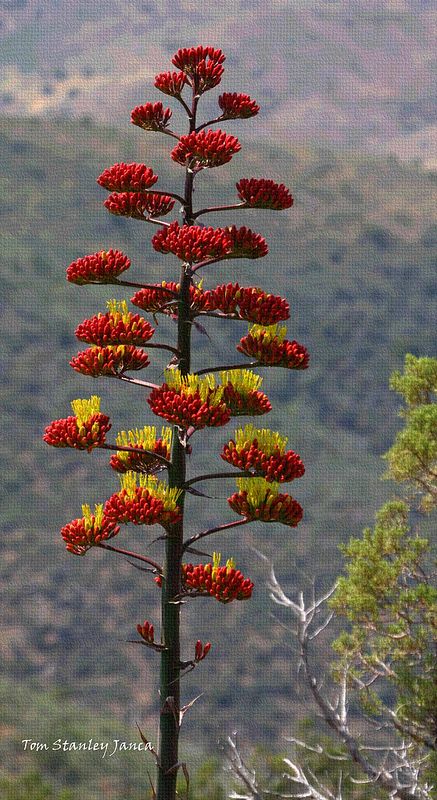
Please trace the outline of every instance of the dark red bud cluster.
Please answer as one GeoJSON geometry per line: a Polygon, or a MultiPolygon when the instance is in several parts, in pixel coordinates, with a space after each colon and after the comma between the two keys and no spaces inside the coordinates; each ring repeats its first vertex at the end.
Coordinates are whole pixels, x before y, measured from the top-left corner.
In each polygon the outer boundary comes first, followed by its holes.
{"type": "Polygon", "coordinates": [[[159,524],[166,527],[177,522],[181,519],[181,513],[179,507],[172,509],[166,509],[163,500],[150,493],[146,488],[139,486],[134,489],[133,494],[123,489],[118,493],[113,494],[106,502],[104,508],[105,516],[119,523],[132,523],[138,525],[150,525],[159,524]]]}
{"type": "Polygon", "coordinates": [[[152,238],[152,244],[155,250],[162,253],[172,253],[182,260],[191,264],[201,262],[208,259],[223,257],[231,251],[231,240],[229,234],[221,228],[194,226],[180,226],[176,220],[170,226],[159,230],[152,238]]]}
{"type": "Polygon", "coordinates": [[[225,386],[223,392],[223,399],[230,410],[231,416],[253,416],[262,415],[271,411],[272,407],[271,403],[266,395],[262,391],[253,390],[243,394],[236,389],[230,381],[225,386]]]}
{"type": "Polygon", "coordinates": [[[137,631],[141,637],[146,643],[150,644],[154,644],[154,627],[151,623],[146,620],[143,625],[139,624],[136,627],[137,631]]]}
{"type": "Polygon", "coordinates": [[[130,267],[131,263],[128,257],[120,251],[112,249],[108,251],[101,251],[78,259],[70,264],[66,271],[67,281],[80,285],[92,283],[98,283],[102,284],[115,282],[119,275],[130,267]]]}
{"type": "Polygon", "coordinates": [[[305,468],[300,456],[291,450],[281,454],[279,448],[267,456],[258,446],[258,442],[255,438],[250,445],[243,448],[237,446],[234,440],[225,445],[221,454],[222,459],[243,471],[252,470],[261,475],[269,482],[289,482],[304,475],[305,468]]]}
{"type": "Polygon", "coordinates": [[[221,119],[241,119],[253,117],[258,114],[260,108],[255,101],[251,99],[249,95],[241,93],[223,93],[218,99],[218,103],[222,111],[221,119]]]}
{"type": "Polygon", "coordinates": [[[164,383],[161,387],[152,390],[147,401],[153,413],[185,429],[193,427],[199,430],[205,427],[219,427],[227,424],[232,416],[230,410],[225,402],[211,403],[202,399],[199,392],[187,393],[177,391],[164,383]]]}
{"type": "MultiPolygon", "coordinates": [[[[112,455],[110,459],[110,466],[119,473],[123,474],[130,471],[147,474],[154,474],[162,469],[162,462],[158,459],[154,458],[151,453],[143,452],[123,452],[123,459],[116,454],[112,455]]],[[[170,449],[166,443],[160,438],[155,443],[153,447],[153,453],[168,459],[170,458],[170,449]]],[[[133,446],[138,450],[142,450],[145,448],[140,443],[133,446]]]]}
{"type": "Polygon", "coordinates": [[[195,647],[195,655],[194,660],[196,664],[203,660],[211,649],[211,643],[209,642],[205,643],[205,645],[202,644],[201,640],[197,640],[195,647]]]}
{"type": "Polygon", "coordinates": [[[165,94],[174,97],[180,97],[182,91],[187,82],[187,76],[182,72],[173,72],[169,71],[156,75],[154,83],[155,87],[165,94]]]}
{"type": "Polygon", "coordinates": [[[164,108],[162,103],[159,101],[154,103],[149,102],[143,105],[137,106],[131,111],[131,123],[145,130],[154,131],[159,131],[166,128],[172,115],[171,108],[164,108]]]}
{"type": "Polygon", "coordinates": [[[120,532],[120,528],[115,522],[103,517],[102,521],[97,524],[96,519],[93,515],[90,521],[81,518],[73,520],[61,529],[61,535],[66,543],[66,549],[70,552],[76,555],[84,555],[92,546],[96,546],[101,542],[112,538],[120,532]]]}
{"type": "Polygon", "coordinates": [[[189,75],[194,74],[199,64],[205,61],[211,62],[215,65],[223,64],[226,58],[222,51],[211,46],[202,46],[200,45],[196,47],[184,48],[179,49],[172,59],[172,64],[185,73],[189,75]]]}
{"type": "Polygon", "coordinates": [[[144,192],[150,189],[158,180],[158,176],[154,174],[152,169],[144,164],[140,163],[133,163],[127,164],[123,162],[114,164],[109,168],[104,170],[102,174],[97,179],[97,183],[104,188],[112,192],[144,192]]]}
{"type": "Polygon", "coordinates": [[[250,178],[252,179],[242,178],[236,185],[239,198],[244,202],[247,207],[268,209],[275,210],[283,210],[293,206],[293,199],[289,191],[284,184],[278,184],[271,180],[250,178]]]}
{"type": "Polygon", "coordinates": [[[101,413],[97,413],[90,416],[88,420],[78,422],[77,417],[73,416],[52,421],[46,428],[44,433],[43,440],[48,444],[55,447],[69,447],[90,452],[93,448],[101,446],[105,443],[106,434],[111,428],[109,417],[101,413]]]}
{"type": "Polygon", "coordinates": [[[206,131],[195,132],[182,136],[176,146],[171,152],[171,157],[175,162],[193,169],[211,168],[220,166],[230,161],[233,155],[241,149],[241,145],[236,137],[229,135],[222,131],[210,129],[206,131]]]}
{"type": "Polygon", "coordinates": [[[270,325],[288,319],[290,310],[288,302],[283,298],[267,293],[256,287],[240,287],[238,283],[221,284],[211,290],[206,290],[203,294],[202,310],[209,311],[220,311],[226,314],[235,314],[238,318],[265,325],[270,325]]]}
{"type": "Polygon", "coordinates": [[[232,248],[227,256],[229,258],[258,258],[267,255],[268,251],[268,247],[264,238],[259,234],[253,232],[244,226],[239,229],[234,225],[225,229],[230,235],[232,244],[232,248]]]}
{"type": "Polygon", "coordinates": [[[175,282],[168,282],[164,281],[160,284],[156,284],[156,286],[144,288],[137,291],[131,299],[131,303],[145,311],[151,313],[162,312],[160,313],[174,314],[177,310],[177,298],[172,295],[171,292],[176,293],[179,291],[179,285],[175,282]],[[166,288],[171,291],[165,291],[166,288]]]}
{"type": "Polygon", "coordinates": [[[182,564],[182,579],[183,589],[189,593],[214,597],[220,602],[226,603],[236,600],[243,600],[251,597],[254,584],[238,570],[227,566],[215,567],[213,563],[204,565],[182,564]]]}
{"type": "Polygon", "coordinates": [[[142,220],[164,216],[173,209],[175,201],[168,195],[161,195],[157,193],[124,192],[120,193],[114,192],[104,201],[104,205],[110,213],[115,215],[126,216],[142,220]]]}
{"type": "Polygon", "coordinates": [[[149,366],[149,361],[148,354],[132,345],[118,345],[120,346],[91,347],[86,350],[79,353],[71,359],[70,366],[79,373],[93,377],[108,376],[117,376],[129,370],[139,370],[149,366]]]}
{"type": "Polygon", "coordinates": [[[102,346],[108,345],[123,344],[141,346],[151,339],[155,330],[148,321],[143,318],[138,314],[129,314],[126,319],[121,318],[114,321],[114,315],[109,313],[97,315],[85,320],[79,324],[75,331],[76,337],[81,341],[91,344],[102,346]]]}
{"type": "Polygon", "coordinates": [[[250,333],[241,339],[239,344],[236,349],[247,356],[256,358],[262,364],[300,370],[307,369],[309,365],[309,355],[308,351],[305,347],[294,340],[290,341],[286,339],[281,341],[279,337],[270,338],[261,331],[254,336],[250,333]]]}
{"type": "Polygon", "coordinates": [[[219,84],[224,71],[222,64],[225,60],[225,56],[221,50],[208,46],[209,47],[197,46],[199,47],[183,48],[179,49],[172,59],[172,64],[189,76],[195,89],[198,94],[213,88],[219,84]]]}

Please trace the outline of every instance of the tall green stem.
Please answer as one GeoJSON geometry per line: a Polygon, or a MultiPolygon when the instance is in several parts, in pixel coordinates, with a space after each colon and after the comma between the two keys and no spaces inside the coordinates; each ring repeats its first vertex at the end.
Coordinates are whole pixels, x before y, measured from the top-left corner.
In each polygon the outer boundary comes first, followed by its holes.
{"type": "MultiPolygon", "coordinates": [[[[158,775],[156,795],[157,800],[175,800],[179,758],[178,751],[180,707],[180,605],[171,601],[181,593],[181,567],[183,552],[184,530],[183,518],[184,514],[184,490],[178,502],[182,515],[181,521],[168,529],[162,587],[162,639],[166,648],[161,655],[160,686],[160,727],[158,775]]],[[[179,368],[184,375],[190,372],[191,340],[190,297],[191,272],[182,264],[178,305],[178,336],[179,368]]],[[[186,480],[186,454],[184,444],[180,441],[178,428],[174,426],[171,459],[171,464],[168,469],[168,486],[182,489],[186,480]]],[[[184,203],[184,224],[193,224],[193,214],[192,203],[194,174],[187,169],[185,182],[184,203]]],[[[190,133],[195,127],[197,100],[193,90],[193,97],[190,121],[190,133]]]]}

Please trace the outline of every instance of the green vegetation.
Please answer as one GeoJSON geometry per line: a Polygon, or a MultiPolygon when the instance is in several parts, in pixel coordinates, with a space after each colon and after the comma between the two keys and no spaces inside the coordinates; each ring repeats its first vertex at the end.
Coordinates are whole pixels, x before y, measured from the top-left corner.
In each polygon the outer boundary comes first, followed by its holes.
{"type": "MultiPolygon", "coordinates": [[[[104,193],[89,180],[116,160],[150,162],[147,137],[127,136],[91,124],[9,119],[1,121],[2,257],[2,419],[1,598],[3,611],[2,674],[21,692],[38,696],[38,687],[60,686],[76,707],[106,714],[117,728],[135,733],[135,720],[152,740],[155,731],[147,729],[157,703],[155,683],[142,648],[127,644],[133,633],[127,621],[153,615],[157,602],[156,589],[126,562],[108,564],[108,553],[91,553],[81,561],[66,553],[57,530],[80,512],[80,504],[108,496],[118,484],[104,468],[104,454],[50,453],[40,438],[50,419],[68,415],[70,398],[99,393],[112,412],[113,432],[150,420],[142,391],[134,386],[129,400],[116,382],[79,378],[67,364],[80,347],[73,334],[76,323],[102,309],[112,294],[97,286],[85,292],[66,283],[63,270],[74,258],[101,248],[119,247],[131,257],[137,277],[160,281],[158,259],[150,246],[151,228],[131,238],[133,221],[112,217],[99,205],[104,193]]],[[[266,175],[287,182],[297,200],[286,221],[271,213],[271,288],[263,275],[266,288],[289,297],[292,310],[288,333],[309,348],[313,362],[301,380],[273,371],[270,394],[276,406],[268,421],[269,428],[288,429],[289,443],[307,463],[307,476],[295,496],[307,509],[303,524],[284,546],[263,537],[256,525],[245,543],[253,544],[281,565],[280,575],[315,573],[318,580],[329,581],[339,571],[338,537],[357,536],[372,512],[389,496],[389,485],[380,481],[380,455],[394,438],[396,400],[386,389],[389,372],[401,367],[406,350],[432,356],[435,290],[433,221],[435,177],[414,165],[401,165],[394,160],[333,155],[324,151],[275,147],[263,143],[247,159],[236,157],[224,179],[266,175]],[[281,405],[287,380],[292,380],[293,402],[281,405]],[[295,289],[290,297],[287,289],[291,273],[295,289]],[[293,164],[285,177],[283,163],[293,164]]],[[[186,718],[186,738],[214,742],[234,729],[273,746],[289,728],[290,716],[303,715],[301,701],[290,689],[289,653],[270,618],[261,567],[242,558],[237,534],[229,534],[229,549],[257,583],[252,609],[197,608],[187,616],[193,639],[212,639],[208,668],[208,716],[200,699],[186,718]],[[246,633],[253,612],[260,622],[256,634],[246,633]]],[[[198,359],[207,348],[221,361],[246,329],[232,330],[224,343],[211,319],[207,337],[197,333],[198,359]]],[[[155,158],[152,163],[165,185],[178,187],[180,172],[155,158]]],[[[201,669],[186,678],[185,691],[189,700],[205,689],[201,669]]],[[[207,277],[206,286],[234,280],[232,264],[207,277]]],[[[257,263],[246,270],[242,284],[256,284],[257,263]]],[[[212,485],[209,493],[222,497],[226,509],[226,488],[212,485]]],[[[160,339],[164,341],[172,321],[160,321],[160,339]]],[[[129,532],[129,543],[141,549],[141,535],[129,532]]],[[[219,225],[233,221],[218,213],[210,224],[219,225]]],[[[209,197],[199,181],[198,205],[209,197]]],[[[15,722],[19,740],[25,736],[18,713],[15,722]]],[[[159,378],[159,369],[150,368],[151,379],[159,378]]],[[[192,470],[203,467],[200,454],[192,470]]],[[[257,219],[246,222],[256,229],[257,219]]]]}

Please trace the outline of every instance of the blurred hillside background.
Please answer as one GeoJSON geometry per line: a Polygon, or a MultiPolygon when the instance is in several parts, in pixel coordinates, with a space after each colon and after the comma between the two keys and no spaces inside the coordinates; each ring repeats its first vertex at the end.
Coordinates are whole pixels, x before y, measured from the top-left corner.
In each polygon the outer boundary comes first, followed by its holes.
{"type": "MultiPolygon", "coordinates": [[[[0,643],[1,665],[3,780],[11,800],[33,797],[19,775],[36,771],[53,789],[53,799],[140,798],[145,765],[122,757],[108,764],[92,757],[22,754],[21,739],[136,739],[135,721],[154,740],[157,705],[154,655],[126,643],[144,617],[157,618],[157,589],[127,564],[93,551],[81,560],[66,553],[57,531],[80,512],[81,503],[103,500],[117,488],[117,477],[106,468],[106,455],[49,450],[40,437],[50,419],[68,416],[70,399],[98,393],[117,430],[153,422],[141,389],[76,375],[67,364],[80,347],[72,332],[79,321],[105,308],[106,299],[131,296],[108,287],[75,287],[65,282],[65,267],[78,256],[112,247],[127,251],[133,262],[131,279],[155,281],[175,276],[176,262],[151,250],[149,226],[109,215],[100,204],[105,195],[94,179],[115,161],[144,161],[160,175],[158,188],[181,191],[182,170],[168,158],[169,142],[128,125],[132,106],[164,97],[152,87],[155,73],[171,68],[171,55],[181,46],[202,43],[222,47],[228,58],[221,88],[207,94],[203,107],[206,120],[221,91],[243,91],[260,101],[259,117],[224,125],[244,146],[229,165],[199,176],[195,203],[232,202],[239,177],[267,177],[290,186],[296,205],[283,214],[251,211],[237,220],[266,236],[271,251],[263,262],[237,261],[206,276],[206,287],[231,279],[288,296],[292,311],[288,332],[311,350],[311,368],[303,374],[264,369],[264,387],[275,407],[263,424],[285,432],[308,468],[292,491],[305,508],[305,519],[296,531],[253,525],[244,536],[229,534],[226,549],[258,584],[253,602],[225,607],[204,602],[185,609],[184,637],[213,641],[207,667],[186,678],[186,699],[206,692],[186,719],[184,757],[199,764],[218,752],[217,741],[236,729],[242,737],[278,753],[307,713],[285,633],[271,618],[263,568],[249,548],[254,545],[274,560],[285,586],[300,588],[315,576],[318,586],[327,585],[342,567],[337,545],[371,524],[375,510],[395,489],[380,478],[385,468],[380,458],[398,429],[396,397],[387,390],[390,371],[402,367],[405,352],[435,356],[436,259],[435,20],[431,2],[269,2],[245,1],[224,3],[156,2],[0,0],[0,130],[2,261],[1,335],[2,339],[1,550],[3,633],[0,643]]],[[[241,322],[224,329],[209,320],[209,338],[196,334],[196,366],[221,362],[247,328],[241,322]]],[[[225,503],[233,483],[208,486],[218,503],[190,500],[194,531],[201,506],[203,525],[233,518],[225,503]]],[[[192,458],[192,475],[214,460],[226,436],[218,430],[206,438],[215,451],[200,451],[192,458]]],[[[123,542],[144,547],[156,534],[124,529],[123,542]]],[[[172,323],[160,321],[160,340],[173,341],[172,323]]],[[[234,222],[236,217],[216,214],[207,219],[213,226],[234,222]]],[[[159,381],[164,362],[149,371],[159,381]]]]}

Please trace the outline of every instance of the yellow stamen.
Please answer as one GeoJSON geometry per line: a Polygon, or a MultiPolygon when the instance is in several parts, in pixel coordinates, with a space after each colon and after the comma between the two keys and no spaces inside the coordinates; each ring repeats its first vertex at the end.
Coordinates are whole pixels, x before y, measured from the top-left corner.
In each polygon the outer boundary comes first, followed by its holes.
{"type": "Polygon", "coordinates": [[[277,323],[270,326],[264,326],[257,324],[255,324],[249,328],[249,333],[252,337],[257,338],[262,334],[264,343],[269,343],[275,339],[282,343],[286,336],[287,331],[286,326],[279,326],[277,323]]]}
{"type": "Polygon", "coordinates": [[[234,389],[242,395],[244,396],[253,391],[258,391],[263,381],[262,377],[249,370],[244,369],[240,370],[232,370],[219,372],[223,387],[230,383],[231,383],[234,389]]]}
{"type": "Polygon", "coordinates": [[[100,413],[100,406],[101,398],[98,396],[92,396],[88,399],[76,399],[71,402],[71,406],[76,417],[78,426],[79,427],[89,420],[94,414],[100,413]]]}
{"type": "Polygon", "coordinates": [[[154,497],[163,501],[165,510],[173,510],[177,507],[177,502],[183,491],[176,488],[171,488],[166,484],[151,475],[138,474],[132,471],[129,471],[120,477],[121,489],[126,491],[127,495],[131,499],[135,498],[136,488],[139,487],[144,488],[154,497]]]}
{"type": "Polygon", "coordinates": [[[280,433],[267,429],[257,429],[252,424],[248,424],[243,428],[236,430],[235,435],[235,441],[238,449],[245,449],[250,447],[255,438],[258,442],[258,447],[267,455],[271,455],[274,451],[279,449],[280,454],[285,453],[285,449],[288,441],[287,437],[281,436],[280,433]]]}
{"type": "Polygon", "coordinates": [[[96,504],[94,514],[92,514],[90,506],[87,504],[82,504],[82,512],[85,524],[85,529],[90,530],[93,526],[97,528],[101,526],[103,519],[103,504],[96,504]],[[93,516],[94,518],[94,524],[93,521],[93,516]]]}
{"type": "Polygon", "coordinates": [[[236,481],[237,487],[240,492],[247,492],[247,500],[250,505],[255,508],[257,507],[266,500],[266,496],[268,496],[268,503],[272,501],[279,493],[279,483],[268,483],[262,478],[238,478],[236,481]]]}
{"type": "Polygon", "coordinates": [[[107,301],[107,307],[112,321],[115,326],[121,321],[127,325],[129,322],[132,315],[131,312],[129,312],[126,301],[118,301],[114,299],[107,301]]]}

